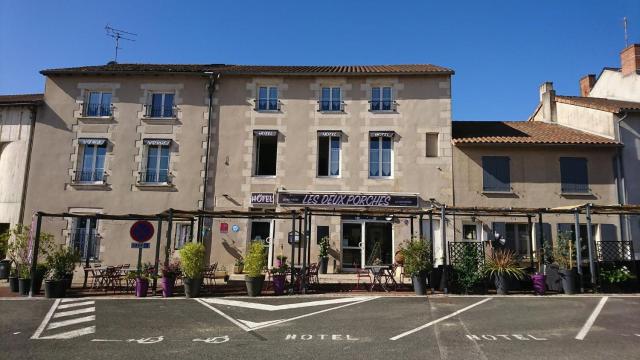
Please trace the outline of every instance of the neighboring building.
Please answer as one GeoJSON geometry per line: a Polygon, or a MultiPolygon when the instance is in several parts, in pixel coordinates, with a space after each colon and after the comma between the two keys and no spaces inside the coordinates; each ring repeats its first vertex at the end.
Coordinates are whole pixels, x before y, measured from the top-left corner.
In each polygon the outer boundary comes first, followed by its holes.
{"type": "MultiPolygon", "coordinates": [[[[611,200],[610,204],[640,204],[640,123],[640,44],[633,44],[621,51],[621,68],[604,68],[598,77],[592,74],[583,77],[580,81],[580,96],[564,96],[556,95],[551,82],[543,84],[540,91],[540,104],[531,116],[530,121],[562,125],[617,141],[623,145],[616,154],[614,162],[616,184],[618,185],[618,197],[611,200]]],[[[623,217],[622,240],[633,240],[636,259],[640,257],[640,217],[636,216],[623,217]]]]}
{"type": "MultiPolygon", "coordinates": [[[[331,208],[367,206],[382,209],[394,206],[415,209],[433,199],[450,205],[453,201],[451,147],[451,77],[453,70],[431,65],[359,66],[272,66],[111,64],[104,66],[43,70],[47,78],[44,105],[36,126],[26,210],[88,215],[97,214],[159,213],[169,208],[192,210],[201,208],[206,187],[205,209],[262,211],[317,206],[307,200],[327,195],[331,208]],[[210,166],[205,187],[206,137],[210,135],[210,166]],[[210,114],[208,82],[217,78],[210,114]]],[[[384,218],[314,217],[312,223],[312,259],[317,253],[317,240],[328,235],[332,243],[330,269],[347,271],[379,259],[389,264],[401,242],[419,234],[419,224],[412,235],[410,222],[384,218]]],[[[109,264],[135,263],[136,253],[129,247],[128,223],[85,219],[45,219],[43,229],[82,251],[84,258],[109,264]]],[[[212,261],[229,268],[251,240],[271,238],[270,259],[281,251],[289,255],[287,239],[291,221],[228,220],[204,224],[205,241],[212,261]]],[[[178,247],[192,236],[191,223],[174,225],[173,242],[178,247]]],[[[145,261],[153,258],[153,251],[144,251],[145,261]]]]}
{"type": "MultiPolygon", "coordinates": [[[[617,195],[613,166],[613,160],[619,145],[615,140],[569,128],[561,125],[539,122],[469,122],[453,121],[455,205],[461,207],[526,208],[533,209],[563,207],[582,205],[588,202],[607,205],[616,203],[617,195]]],[[[504,241],[504,246],[516,252],[527,263],[538,244],[538,219],[534,211],[531,221],[535,224],[529,228],[528,217],[456,217],[455,241],[504,241]]],[[[575,222],[574,215],[543,215],[543,234],[545,241],[555,241],[561,231],[573,231],[575,222]]],[[[595,241],[605,240],[616,241],[620,238],[619,229],[620,222],[618,216],[593,216],[592,224],[595,241]]],[[[581,221],[581,238],[586,239],[586,220],[583,214],[581,221]]]]}
{"type": "MultiPolygon", "coordinates": [[[[27,94],[23,95],[0,95],[0,234],[16,224],[22,223],[25,217],[24,208],[24,200],[26,189],[26,182],[29,165],[33,125],[36,118],[38,109],[42,101],[42,94],[27,94]]],[[[29,223],[30,215],[26,214],[25,222],[29,223]]]]}

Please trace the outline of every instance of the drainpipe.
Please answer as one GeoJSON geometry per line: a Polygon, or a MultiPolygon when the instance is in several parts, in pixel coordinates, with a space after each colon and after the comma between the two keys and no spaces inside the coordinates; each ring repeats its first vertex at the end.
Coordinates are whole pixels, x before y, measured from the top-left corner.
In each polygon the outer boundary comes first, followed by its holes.
{"type": "Polygon", "coordinates": [[[18,222],[19,224],[23,224],[27,193],[28,181],[30,170],[31,157],[33,145],[33,140],[35,132],[36,119],[37,115],[37,104],[36,106],[31,107],[31,111],[32,117],[30,126],[29,137],[26,162],[23,183],[23,187],[22,191],[20,208],[18,222]]]}
{"type": "MultiPolygon", "coordinates": [[[[209,99],[208,109],[207,134],[205,156],[205,163],[203,187],[202,202],[201,210],[205,211],[206,207],[207,194],[210,153],[211,132],[213,117],[213,102],[216,83],[220,77],[220,73],[206,72],[204,74],[209,75],[208,94],[208,101],[209,99]]],[[[202,227],[203,218],[199,216],[198,229],[198,242],[202,242],[202,227]]]]}
{"type": "MultiPolygon", "coordinates": [[[[623,151],[622,147],[618,147],[616,153],[616,166],[618,201],[620,205],[627,205],[625,178],[624,171],[624,165],[622,159],[623,155],[622,151],[623,151]]],[[[627,241],[630,232],[629,223],[627,216],[620,214],[621,232],[621,241],[627,241]]],[[[619,143],[622,143],[620,127],[623,121],[628,117],[628,113],[625,113],[624,116],[617,120],[616,135],[619,143]]]]}

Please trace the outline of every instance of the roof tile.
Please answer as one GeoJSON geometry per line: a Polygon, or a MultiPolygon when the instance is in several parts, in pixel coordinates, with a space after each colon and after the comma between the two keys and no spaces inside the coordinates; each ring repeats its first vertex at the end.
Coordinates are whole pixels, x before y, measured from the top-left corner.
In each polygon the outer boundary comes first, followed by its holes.
{"type": "Polygon", "coordinates": [[[43,101],[43,94],[14,94],[10,95],[0,95],[0,106],[4,106],[24,104],[36,104],[43,101]]]}
{"type": "Polygon", "coordinates": [[[613,113],[619,113],[627,110],[640,111],[640,102],[636,102],[616,100],[606,98],[590,97],[564,96],[556,95],[556,101],[562,103],[595,109],[613,113]]]}

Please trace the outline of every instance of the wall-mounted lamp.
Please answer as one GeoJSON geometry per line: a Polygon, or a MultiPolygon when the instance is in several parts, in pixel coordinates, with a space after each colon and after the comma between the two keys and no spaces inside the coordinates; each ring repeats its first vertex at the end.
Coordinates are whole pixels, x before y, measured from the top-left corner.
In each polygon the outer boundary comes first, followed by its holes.
{"type": "Polygon", "coordinates": [[[393,219],[393,215],[387,215],[385,218],[386,221],[392,221],[393,219]]]}

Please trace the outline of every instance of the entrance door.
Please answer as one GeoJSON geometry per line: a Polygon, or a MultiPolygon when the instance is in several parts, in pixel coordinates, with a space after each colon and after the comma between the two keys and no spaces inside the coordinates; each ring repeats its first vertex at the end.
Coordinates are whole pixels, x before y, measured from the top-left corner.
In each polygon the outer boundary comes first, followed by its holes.
{"type": "Polygon", "coordinates": [[[346,271],[352,271],[362,267],[362,259],[363,223],[361,222],[343,222],[342,227],[342,268],[346,271]]]}
{"type": "Polygon", "coordinates": [[[392,224],[388,222],[365,222],[364,262],[366,266],[382,263],[386,265],[390,265],[393,263],[392,224]]]}
{"type": "Polygon", "coordinates": [[[268,248],[268,267],[272,266],[274,255],[274,236],[274,225],[275,221],[267,219],[262,219],[258,220],[252,220],[251,224],[250,241],[261,241],[264,246],[268,248]]]}

